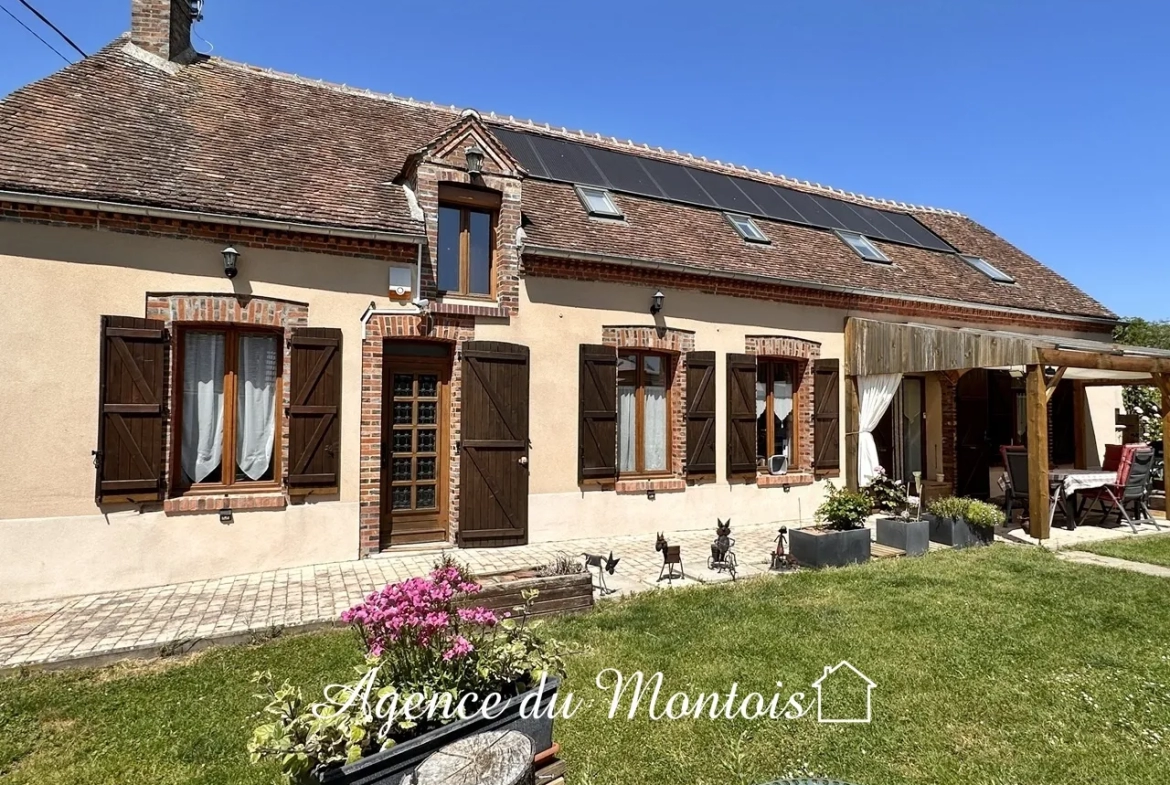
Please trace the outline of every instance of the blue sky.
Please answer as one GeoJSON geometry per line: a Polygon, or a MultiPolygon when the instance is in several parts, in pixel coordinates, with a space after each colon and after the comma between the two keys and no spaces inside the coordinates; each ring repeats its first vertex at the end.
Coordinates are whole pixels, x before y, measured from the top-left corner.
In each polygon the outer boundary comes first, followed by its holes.
{"type": "MultiPolygon", "coordinates": [[[[1170,141],[1170,87],[1170,4],[1146,0],[1123,3],[987,0],[743,0],[735,4],[704,2],[463,2],[207,0],[196,46],[224,57],[337,82],[593,131],[761,168],[876,196],[951,208],[966,213],[1068,277],[1121,315],[1170,319],[1170,141]]],[[[130,0],[32,0],[87,52],[98,48],[128,28],[130,0]]],[[[62,61],[0,10],[0,95],[62,67],[62,61]]],[[[68,55],[68,48],[14,0],[0,2],[68,55]]]]}

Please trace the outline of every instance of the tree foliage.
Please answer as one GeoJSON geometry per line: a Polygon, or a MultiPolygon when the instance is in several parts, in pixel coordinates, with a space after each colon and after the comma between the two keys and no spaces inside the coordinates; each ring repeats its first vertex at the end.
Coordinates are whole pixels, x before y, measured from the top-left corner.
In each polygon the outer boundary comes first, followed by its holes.
{"type": "MultiPolygon", "coordinates": [[[[1144,441],[1157,441],[1163,438],[1162,425],[1160,413],[1161,397],[1158,390],[1152,387],[1130,386],[1125,388],[1123,398],[1127,414],[1135,414],[1139,417],[1140,429],[1139,437],[1144,441]]],[[[1170,350],[1170,321],[1149,321],[1138,317],[1122,322],[1116,329],[1114,337],[1120,343],[1170,350]]]]}

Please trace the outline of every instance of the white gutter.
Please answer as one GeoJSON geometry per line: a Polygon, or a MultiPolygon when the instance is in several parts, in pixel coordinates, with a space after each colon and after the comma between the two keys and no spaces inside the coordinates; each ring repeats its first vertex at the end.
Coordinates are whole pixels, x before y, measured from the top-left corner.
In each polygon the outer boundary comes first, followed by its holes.
{"type": "Polygon", "coordinates": [[[344,227],[244,217],[227,214],[143,206],[119,202],[50,196],[30,193],[0,190],[0,201],[73,209],[88,210],[229,225],[338,237],[421,245],[426,242],[425,235],[348,228],[344,227]]]}
{"type": "Polygon", "coordinates": [[[539,246],[524,246],[524,254],[587,262],[624,265],[644,269],[664,271],[713,278],[723,278],[769,284],[818,291],[824,291],[896,301],[907,301],[928,304],[944,305],[972,310],[991,310],[1023,315],[1064,319],[1094,324],[1113,326],[1117,323],[1116,319],[1067,314],[923,296],[891,294],[867,289],[826,284],[816,284],[805,281],[748,273],[721,271],[685,264],[633,257],[594,253],[539,246]]]}

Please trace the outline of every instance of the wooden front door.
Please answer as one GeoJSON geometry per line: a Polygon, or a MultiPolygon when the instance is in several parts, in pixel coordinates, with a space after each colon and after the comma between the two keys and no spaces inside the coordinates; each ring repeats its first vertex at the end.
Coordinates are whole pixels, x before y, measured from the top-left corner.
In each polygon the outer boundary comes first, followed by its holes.
{"type": "Polygon", "coordinates": [[[382,548],[403,544],[447,541],[447,432],[448,392],[451,363],[445,346],[440,344],[402,344],[389,349],[384,356],[381,510],[380,540],[382,548]]]}
{"type": "Polygon", "coordinates": [[[464,344],[462,350],[462,412],[461,419],[459,544],[472,547],[499,547],[526,544],[528,539],[528,463],[529,351],[526,346],[490,341],[472,341],[464,344]]]}

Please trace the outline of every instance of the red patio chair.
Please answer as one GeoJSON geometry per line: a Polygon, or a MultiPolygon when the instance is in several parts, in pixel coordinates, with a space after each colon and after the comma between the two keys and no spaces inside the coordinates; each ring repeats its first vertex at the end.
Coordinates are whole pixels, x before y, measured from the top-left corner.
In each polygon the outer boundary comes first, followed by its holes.
{"type": "Polygon", "coordinates": [[[1131,504],[1136,518],[1152,522],[1157,529],[1161,528],[1150,513],[1148,503],[1154,459],[1154,450],[1145,444],[1130,444],[1123,447],[1119,464],[1116,483],[1097,489],[1083,491],[1081,504],[1086,513],[1099,503],[1103,508],[1102,524],[1107,521],[1111,512],[1116,508],[1119,522],[1124,519],[1136,534],[1137,528],[1126,507],[1131,504]]]}
{"type": "Polygon", "coordinates": [[[1123,445],[1115,444],[1111,444],[1105,446],[1105,453],[1102,468],[1103,471],[1119,471],[1124,449],[1123,445]]]}

